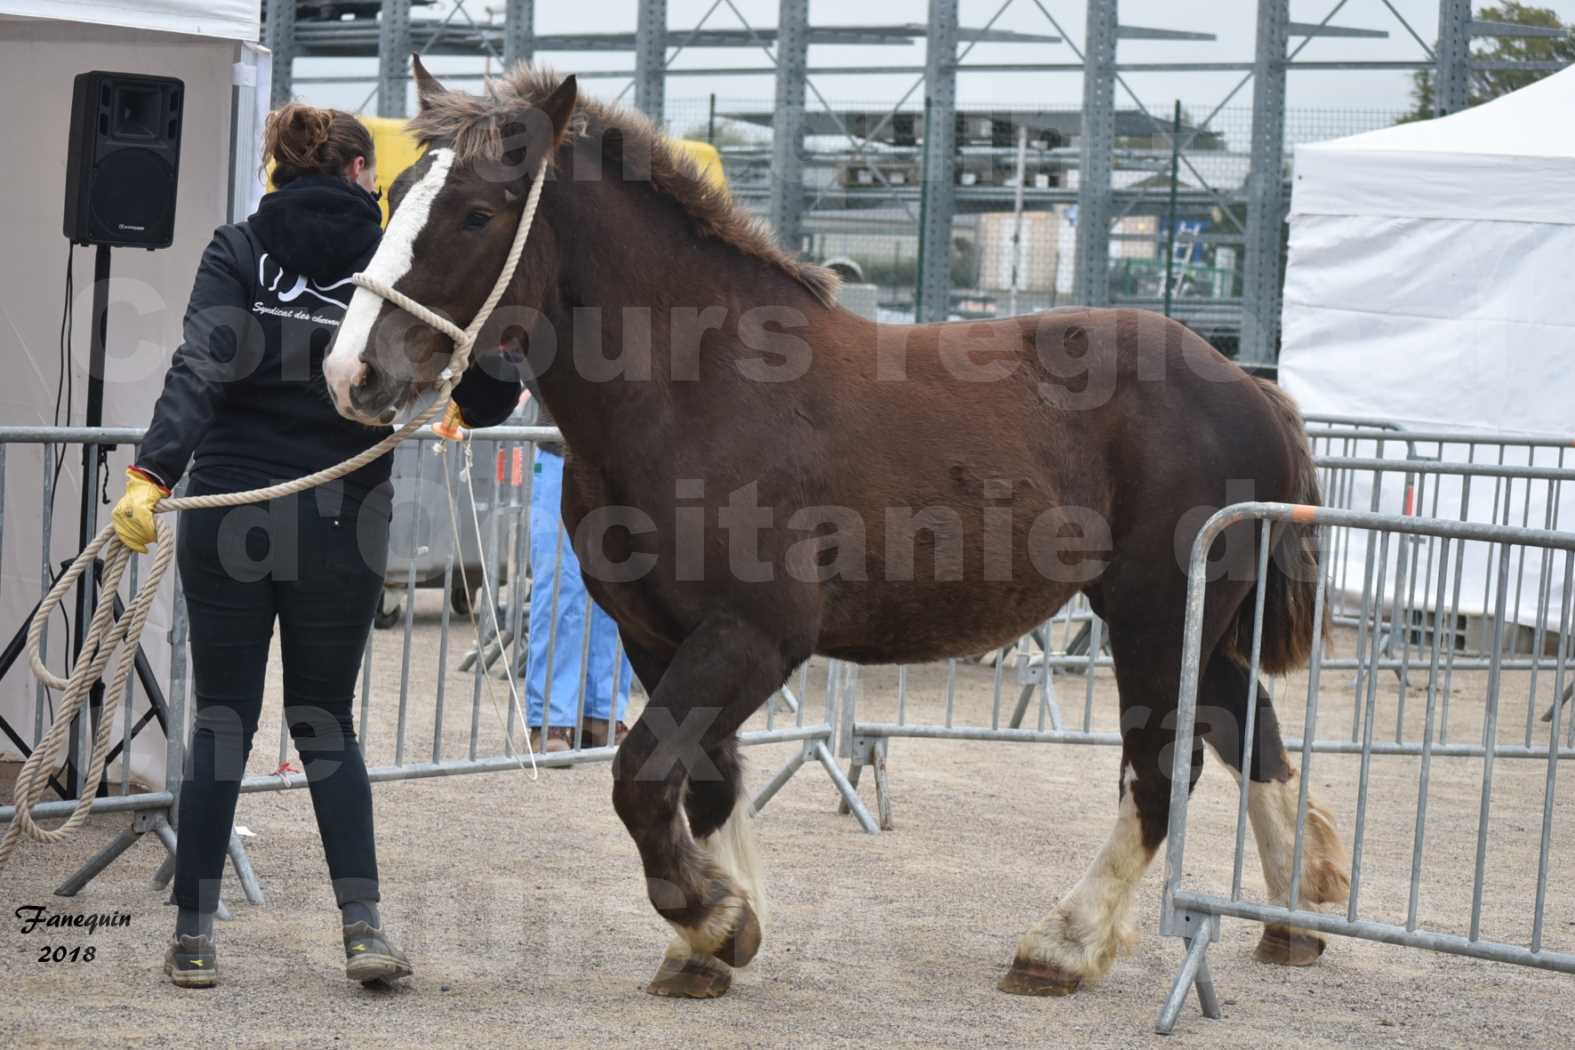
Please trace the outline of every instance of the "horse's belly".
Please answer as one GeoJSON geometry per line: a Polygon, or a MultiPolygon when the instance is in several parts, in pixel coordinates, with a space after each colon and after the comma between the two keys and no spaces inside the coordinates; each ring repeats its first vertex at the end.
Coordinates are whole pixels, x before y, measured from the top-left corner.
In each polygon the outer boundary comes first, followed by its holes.
{"type": "Polygon", "coordinates": [[[983,583],[931,583],[920,585],[878,583],[837,585],[824,610],[816,651],[822,655],[863,663],[907,663],[978,655],[1015,640],[1046,620],[1079,591],[1077,586],[1044,581],[1033,587],[983,583]]]}

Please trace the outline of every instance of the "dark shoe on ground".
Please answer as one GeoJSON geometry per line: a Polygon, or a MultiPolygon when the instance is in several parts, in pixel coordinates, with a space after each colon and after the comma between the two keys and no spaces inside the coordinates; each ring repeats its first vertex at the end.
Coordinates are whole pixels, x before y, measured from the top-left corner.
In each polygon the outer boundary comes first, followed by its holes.
{"type": "Polygon", "coordinates": [[[530,745],[533,752],[550,754],[571,751],[574,747],[574,731],[572,727],[552,727],[548,729],[545,746],[542,745],[540,728],[531,730],[530,745]]]}
{"type": "Polygon", "coordinates": [[[414,971],[406,955],[387,940],[382,929],[373,927],[365,922],[356,922],[343,927],[347,977],[364,985],[379,982],[393,982],[408,976],[414,971]]]}
{"type": "MultiPolygon", "coordinates": [[[[584,735],[587,745],[591,747],[603,747],[608,746],[608,723],[607,719],[589,718],[585,720],[584,735]]],[[[629,732],[629,727],[621,720],[616,723],[612,741],[613,746],[620,745],[629,732]]]]}
{"type": "Polygon", "coordinates": [[[202,988],[213,987],[217,982],[217,971],[215,941],[212,936],[176,936],[171,939],[164,962],[164,972],[176,986],[184,988],[202,988]]]}

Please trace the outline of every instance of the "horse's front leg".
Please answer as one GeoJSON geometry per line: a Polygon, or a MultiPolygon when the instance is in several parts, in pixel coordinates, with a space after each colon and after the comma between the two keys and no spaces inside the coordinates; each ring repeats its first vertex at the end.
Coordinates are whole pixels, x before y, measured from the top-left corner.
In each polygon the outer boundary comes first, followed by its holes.
{"type": "Polygon", "coordinates": [[[733,743],[738,726],[780,686],[788,671],[780,642],[728,615],[711,618],[683,642],[661,675],[646,709],[619,750],[614,769],[614,805],[639,849],[653,906],[678,934],[649,989],[653,994],[705,998],[724,994],[731,980],[731,968],[749,964],[760,946],[759,897],[747,835],[747,813],[740,812],[737,758],[733,743]]]}

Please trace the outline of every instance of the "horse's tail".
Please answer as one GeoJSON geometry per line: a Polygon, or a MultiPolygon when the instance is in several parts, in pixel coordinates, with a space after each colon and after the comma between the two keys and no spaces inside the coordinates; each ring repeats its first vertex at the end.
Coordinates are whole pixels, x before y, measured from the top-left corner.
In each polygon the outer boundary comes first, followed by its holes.
{"type": "MultiPolygon", "coordinates": [[[[1267,674],[1281,674],[1307,665],[1317,630],[1327,630],[1327,614],[1322,625],[1314,620],[1319,567],[1317,526],[1290,522],[1279,524],[1271,534],[1271,551],[1266,588],[1259,668],[1267,674]]],[[[1294,400],[1278,386],[1260,378],[1259,385],[1272,406],[1293,454],[1290,502],[1307,505],[1321,505],[1321,494],[1317,471],[1301,414],[1294,400]]],[[[1256,596],[1249,594],[1238,616],[1236,630],[1227,638],[1234,655],[1244,664],[1250,661],[1256,596]]]]}

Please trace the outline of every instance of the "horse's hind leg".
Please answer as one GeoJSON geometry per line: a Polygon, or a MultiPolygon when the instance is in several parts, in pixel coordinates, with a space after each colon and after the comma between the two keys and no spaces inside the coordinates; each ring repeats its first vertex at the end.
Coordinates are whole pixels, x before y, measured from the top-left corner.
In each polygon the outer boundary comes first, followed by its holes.
{"type": "Polygon", "coordinates": [[[746,965],[761,944],[757,900],[752,891],[752,862],[739,856],[748,826],[738,807],[738,762],[733,742],[739,725],[770,696],[787,676],[782,644],[731,618],[716,617],[687,638],[661,672],[647,708],[622,745],[614,764],[614,805],[640,851],[652,904],[679,935],[649,990],[656,994],[704,998],[722,994],[730,980],[729,967],[746,965]]]}
{"type": "MultiPolygon", "coordinates": [[[[1050,913],[1019,939],[1011,968],[998,987],[1015,994],[1064,995],[1100,978],[1137,940],[1130,909],[1135,890],[1168,831],[1176,711],[1185,615],[1186,578],[1175,569],[1169,534],[1159,533],[1134,540],[1133,550],[1164,553],[1112,563],[1088,598],[1107,625],[1119,694],[1122,746],[1117,822],[1103,848],[1075,886],[1050,913]]],[[[1201,652],[1213,653],[1251,587],[1250,576],[1225,571],[1209,585],[1200,637],[1201,652]]],[[[1202,740],[1194,736],[1190,791],[1202,771],[1202,740]]],[[[1246,562],[1252,555],[1250,542],[1235,557],[1246,562]]]]}
{"type": "MultiPolygon", "coordinates": [[[[1210,659],[1201,685],[1198,727],[1215,752],[1240,781],[1248,699],[1256,703],[1250,770],[1248,810],[1271,903],[1288,904],[1294,857],[1295,830],[1300,787],[1298,770],[1285,751],[1277,718],[1262,683],[1249,683],[1248,669],[1221,650],[1210,659]]],[[[1336,830],[1331,813],[1309,792],[1299,897],[1302,904],[1339,904],[1348,899],[1350,860],[1336,830]]],[[[1326,941],[1321,934],[1277,924],[1267,924],[1255,956],[1261,961],[1287,965],[1311,965],[1323,953],[1326,941]]]]}
{"type": "MultiPolygon", "coordinates": [[[[1173,711],[1179,673],[1180,622],[1135,623],[1109,619],[1122,717],[1122,756],[1117,821],[1102,849],[1076,885],[1051,912],[1020,938],[1010,969],[998,987],[1012,994],[1067,995],[1105,975],[1118,956],[1130,950],[1138,937],[1130,916],[1133,893],[1165,838],[1170,792],[1170,749],[1174,741],[1173,711]]],[[[1196,742],[1193,783],[1201,770],[1201,742],[1196,742]]]]}

